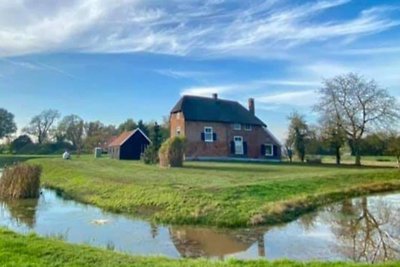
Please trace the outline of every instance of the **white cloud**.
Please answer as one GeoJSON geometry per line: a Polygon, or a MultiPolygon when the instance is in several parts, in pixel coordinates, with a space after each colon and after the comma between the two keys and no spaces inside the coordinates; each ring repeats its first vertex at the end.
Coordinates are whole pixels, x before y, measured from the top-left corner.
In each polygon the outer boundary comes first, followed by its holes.
{"type": "Polygon", "coordinates": [[[276,80],[264,79],[262,80],[251,80],[251,81],[235,83],[206,86],[200,86],[185,88],[181,91],[181,95],[190,95],[209,96],[213,93],[217,93],[222,94],[229,96],[237,95],[239,92],[243,95],[254,95],[259,94],[265,90],[266,86],[271,85],[281,89],[284,88],[290,88],[307,87],[316,88],[321,82],[302,80],[298,79],[288,80],[276,80]]]}
{"type": "Polygon", "coordinates": [[[283,57],[284,50],[310,42],[323,42],[340,38],[344,40],[356,40],[361,37],[388,30],[399,25],[400,21],[392,17],[393,8],[377,6],[353,14],[353,18],[344,19],[339,21],[325,16],[315,17],[333,8],[340,8],[351,0],[313,1],[298,5],[274,0],[260,0],[248,2],[238,2],[233,4],[228,1],[212,0],[205,2],[198,0],[189,1],[179,0],[159,2],[139,0],[128,0],[114,1],[110,0],[64,1],[48,1],[21,0],[0,2],[0,56],[13,56],[25,54],[67,51],[108,53],[145,52],[179,55],[203,55],[240,54],[260,57],[265,54],[283,57]]]}
{"type": "Polygon", "coordinates": [[[303,91],[288,91],[275,94],[268,95],[262,96],[257,97],[257,101],[261,103],[275,106],[280,105],[285,105],[295,107],[310,107],[315,104],[318,99],[317,94],[315,90],[305,90],[303,91]]]}
{"type": "Polygon", "coordinates": [[[196,87],[192,87],[184,89],[181,93],[181,95],[191,95],[202,96],[206,96],[210,97],[211,95],[215,93],[219,94],[228,92],[232,92],[238,88],[232,85],[227,85],[225,86],[214,86],[196,87]]]}

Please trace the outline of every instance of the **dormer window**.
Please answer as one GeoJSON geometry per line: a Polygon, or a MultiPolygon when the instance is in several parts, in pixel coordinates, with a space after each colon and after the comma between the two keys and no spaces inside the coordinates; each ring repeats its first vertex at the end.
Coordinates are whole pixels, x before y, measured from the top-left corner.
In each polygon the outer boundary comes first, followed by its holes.
{"type": "Polygon", "coordinates": [[[233,125],[233,129],[236,130],[241,130],[241,124],[239,123],[234,123],[233,125]]]}

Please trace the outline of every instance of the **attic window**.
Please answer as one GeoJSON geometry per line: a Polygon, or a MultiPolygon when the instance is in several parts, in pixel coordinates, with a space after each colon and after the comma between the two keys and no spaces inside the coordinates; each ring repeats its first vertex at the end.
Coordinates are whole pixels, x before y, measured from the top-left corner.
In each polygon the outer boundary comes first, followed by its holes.
{"type": "Polygon", "coordinates": [[[233,129],[236,130],[241,130],[241,124],[239,123],[234,123],[233,125],[233,129]]]}
{"type": "Polygon", "coordinates": [[[246,132],[247,131],[251,131],[252,129],[252,125],[248,124],[245,124],[244,128],[246,132]]]}
{"type": "Polygon", "coordinates": [[[211,127],[204,127],[204,141],[207,142],[212,142],[214,141],[213,134],[213,128],[211,127]]]}
{"type": "Polygon", "coordinates": [[[180,119],[180,112],[176,113],[176,118],[179,119],[180,119]]]}

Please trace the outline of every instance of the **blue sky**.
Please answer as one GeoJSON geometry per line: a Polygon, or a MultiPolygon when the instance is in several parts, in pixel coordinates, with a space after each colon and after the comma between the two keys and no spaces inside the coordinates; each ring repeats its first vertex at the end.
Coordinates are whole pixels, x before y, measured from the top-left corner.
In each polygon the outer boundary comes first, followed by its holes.
{"type": "Polygon", "coordinates": [[[303,113],[311,123],[316,119],[310,108],[317,100],[316,90],[324,78],[351,71],[357,72],[368,78],[374,78],[394,95],[400,98],[400,5],[399,1],[341,0],[311,1],[267,0],[236,1],[222,0],[173,0],[169,1],[143,0],[121,0],[53,1],[18,0],[14,1],[0,1],[0,105],[15,114],[17,123],[20,128],[26,125],[30,118],[44,109],[53,108],[60,110],[63,115],[77,114],[86,120],[99,120],[108,123],[118,124],[128,118],[161,121],[182,94],[210,95],[216,91],[221,97],[237,100],[245,104],[250,96],[256,98],[256,113],[280,139],[284,137],[287,125],[286,116],[295,109],[303,113]]]}

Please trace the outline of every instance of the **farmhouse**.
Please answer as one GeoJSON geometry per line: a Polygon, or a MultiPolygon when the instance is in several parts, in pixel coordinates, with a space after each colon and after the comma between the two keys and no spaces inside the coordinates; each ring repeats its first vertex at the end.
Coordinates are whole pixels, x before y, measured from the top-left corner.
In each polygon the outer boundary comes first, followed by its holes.
{"type": "Polygon", "coordinates": [[[138,128],[136,130],[124,132],[109,144],[108,149],[108,153],[112,159],[128,160],[139,160],[142,154],[146,148],[151,142],[149,138],[138,128]]]}
{"type": "Polygon", "coordinates": [[[281,160],[281,147],[280,143],[267,128],[266,124],[255,116],[255,108],[254,99],[250,98],[248,102],[248,110],[236,101],[219,99],[217,94],[213,94],[212,98],[193,96],[183,96],[174,107],[170,114],[170,133],[171,137],[178,136],[182,136],[186,137],[188,143],[186,154],[186,159],[219,158],[232,157],[256,159],[281,160]]]}

